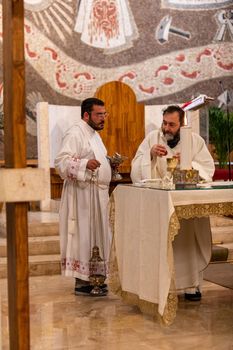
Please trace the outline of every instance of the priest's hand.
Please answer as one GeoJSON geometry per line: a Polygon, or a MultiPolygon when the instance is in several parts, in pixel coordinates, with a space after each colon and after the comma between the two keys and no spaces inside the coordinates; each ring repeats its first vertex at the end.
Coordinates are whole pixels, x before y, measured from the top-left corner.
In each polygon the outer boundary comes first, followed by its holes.
{"type": "Polygon", "coordinates": [[[86,167],[88,169],[92,171],[98,169],[96,168],[100,167],[101,163],[97,160],[95,159],[91,159],[89,160],[88,161],[86,167]]]}
{"type": "Polygon", "coordinates": [[[180,152],[178,152],[174,155],[174,159],[175,157],[178,161],[179,163],[180,161],[180,152]]]}
{"type": "Polygon", "coordinates": [[[150,154],[151,152],[151,158],[155,157],[157,156],[162,157],[167,155],[167,148],[166,150],[165,146],[159,144],[155,144],[151,149],[150,154]]]}

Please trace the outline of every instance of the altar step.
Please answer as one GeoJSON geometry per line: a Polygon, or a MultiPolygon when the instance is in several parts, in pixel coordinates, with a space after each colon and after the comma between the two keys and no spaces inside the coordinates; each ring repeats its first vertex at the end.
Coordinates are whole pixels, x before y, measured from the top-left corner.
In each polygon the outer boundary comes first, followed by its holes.
{"type": "MultiPolygon", "coordinates": [[[[50,212],[28,212],[28,231],[29,261],[30,276],[51,275],[60,274],[60,247],[59,236],[58,213],[50,212]]],[[[7,260],[6,223],[5,211],[0,214],[0,278],[6,278],[7,274],[7,260]]]]}
{"type": "MultiPolygon", "coordinates": [[[[59,237],[58,216],[58,212],[29,212],[28,214],[29,240],[28,238],[29,246],[29,259],[30,275],[32,276],[60,274],[60,256],[59,237]]],[[[211,224],[213,240],[216,244],[215,247],[228,248],[228,261],[233,261],[233,218],[221,217],[211,217],[211,224]]],[[[5,278],[7,274],[7,261],[6,256],[7,252],[6,245],[6,223],[5,212],[0,213],[0,278],[5,278]]]]}
{"type": "MultiPolygon", "coordinates": [[[[30,276],[55,275],[60,273],[61,272],[60,265],[60,255],[58,254],[53,254],[51,255],[37,255],[29,256],[29,266],[30,276]]],[[[6,278],[7,276],[7,258],[5,257],[0,257],[0,278],[6,278]]]]}
{"type": "MultiPolygon", "coordinates": [[[[28,240],[29,248],[29,254],[30,256],[41,255],[48,255],[59,254],[60,252],[60,247],[59,236],[57,235],[55,236],[36,236],[38,237],[33,236],[29,236],[28,240]]],[[[0,238],[0,257],[6,257],[7,255],[7,251],[6,238],[0,238]]]]}
{"type": "Polygon", "coordinates": [[[213,243],[212,254],[211,262],[227,261],[232,262],[233,262],[233,218],[231,217],[219,217],[215,216],[217,217],[211,217],[210,222],[211,220],[211,227],[213,243]]]}
{"type": "Polygon", "coordinates": [[[221,217],[212,217],[211,220],[211,227],[213,243],[222,244],[229,243],[233,243],[233,218],[221,217]]]}
{"type": "Polygon", "coordinates": [[[214,244],[222,244],[233,243],[233,226],[227,226],[223,227],[211,227],[212,235],[212,239],[214,244]]]}
{"type": "MultiPolygon", "coordinates": [[[[30,212],[29,210],[28,215],[28,236],[31,237],[54,236],[59,235],[58,213],[52,212],[30,212]]],[[[7,213],[4,212],[0,213],[0,237],[6,237],[6,214],[7,213]]]]}

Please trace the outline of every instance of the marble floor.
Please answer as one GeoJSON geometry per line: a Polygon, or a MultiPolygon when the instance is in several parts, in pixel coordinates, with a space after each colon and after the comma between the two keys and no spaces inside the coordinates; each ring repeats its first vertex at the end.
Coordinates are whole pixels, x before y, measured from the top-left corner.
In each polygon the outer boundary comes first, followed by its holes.
{"type": "MultiPolygon", "coordinates": [[[[164,327],[158,321],[154,321],[151,317],[141,314],[136,307],[127,305],[117,297],[111,294],[107,297],[97,298],[82,296],[74,296],[73,291],[73,279],[59,276],[47,276],[43,277],[30,277],[30,300],[31,350],[68,350],[72,349],[89,350],[129,350],[133,349],[138,350],[196,350],[233,350],[233,290],[227,289],[208,282],[204,282],[202,302],[187,302],[180,297],[176,321],[169,327],[164,327]]],[[[0,280],[0,292],[1,298],[0,307],[0,350],[9,350],[8,335],[8,326],[7,287],[6,280],[0,280]]]]}

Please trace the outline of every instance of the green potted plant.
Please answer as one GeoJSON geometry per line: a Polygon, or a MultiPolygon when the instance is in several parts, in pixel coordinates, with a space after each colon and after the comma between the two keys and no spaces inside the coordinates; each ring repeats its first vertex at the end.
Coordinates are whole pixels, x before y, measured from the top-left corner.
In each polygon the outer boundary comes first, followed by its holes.
{"type": "Polygon", "coordinates": [[[219,163],[219,168],[226,168],[228,163],[229,158],[228,149],[228,143],[230,143],[230,152],[233,152],[233,112],[229,113],[229,122],[228,117],[226,112],[222,109],[217,107],[209,107],[209,138],[210,142],[214,147],[213,151],[219,163]]]}

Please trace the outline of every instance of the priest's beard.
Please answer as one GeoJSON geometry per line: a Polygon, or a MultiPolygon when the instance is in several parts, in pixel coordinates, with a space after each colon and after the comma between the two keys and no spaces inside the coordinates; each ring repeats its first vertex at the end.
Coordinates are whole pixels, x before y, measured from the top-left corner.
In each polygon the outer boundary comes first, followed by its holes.
{"type": "Polygon", "coordinates": [[[180,131],[181,130],[177,131],[177,133],[173,135],[172,133],[166,132],[163,131],[164,136],[167,141],[167,143],[170,148],[174,148],[178,143],[180,139],[180,131]]]}
{"type": "Polygon", "coordinates": [[[93,128],[94,130],[99,131],[103,129],[104,127],[104,121],[98,122],[100,123],[95,123],[92,119],[90,115],[89,117],[89,121],[88,119],[87,124],[93,128]]]}

